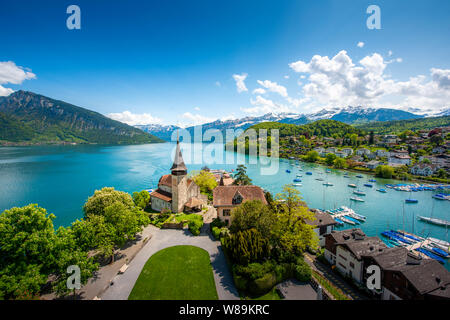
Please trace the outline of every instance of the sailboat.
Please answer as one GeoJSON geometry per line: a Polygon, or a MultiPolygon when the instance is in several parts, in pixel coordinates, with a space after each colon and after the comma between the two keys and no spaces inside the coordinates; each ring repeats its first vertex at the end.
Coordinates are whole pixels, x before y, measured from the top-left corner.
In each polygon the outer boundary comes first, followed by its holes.
{"type": "Polygon", "coordinates": [[[416,199],[411,198],[411,194],[412,192],[411,190],[409,199],[405,199],[405,203],[418,203],[418,200],[416,199]]]}

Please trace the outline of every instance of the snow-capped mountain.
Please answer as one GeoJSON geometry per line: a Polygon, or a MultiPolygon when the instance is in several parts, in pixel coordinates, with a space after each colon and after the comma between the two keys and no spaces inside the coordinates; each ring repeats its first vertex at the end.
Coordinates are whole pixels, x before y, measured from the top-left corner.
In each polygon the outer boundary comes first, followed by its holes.
{"type": "Polygon", "coordinates": [[[178,129],[179,127],[172,125],[165,126],[158,124],[150,124],[146,125],[138,125],[134,126],[148,133],[150,133],[156,136],[161,139],[165,140],[166,141],[170,141],[171,139],[172,132],[178,129]]]}
{"type": "MultiPolygon", "coordinates": [[[[349,124],[377,121],[404,120],[422,118],[429,115],[420,114],[413,112],[387,108],[368,108],[360,106],[355,107],[350,106],[343,108],[336,108],[323,109],[317,112],[309,114],[279,113],[268,113],[262,116],[246,117],[240,119],[224,120],[218,120],[208,123],[202,125],[203,134],[207,129],[215,129],[223,132],[227,129],[240,129],[244,130],[256,124],[264,122],[276,122],[300,125],[319,120],[328,119],[339,121],[349,124]]],[[[171,141],[172,132],[180,127],[172,125],[168,126],[156,125],[135,126],[166,141],[171,141]]],[[[443,109],[439,116],[450,115],[450,109],[443,109]]],[[[193,137],[196,126],[184,128],[189,131],[192,137],[193,137]]],[[[437,116],[437,114],[433,114],[432,116],[437,116]]]]}

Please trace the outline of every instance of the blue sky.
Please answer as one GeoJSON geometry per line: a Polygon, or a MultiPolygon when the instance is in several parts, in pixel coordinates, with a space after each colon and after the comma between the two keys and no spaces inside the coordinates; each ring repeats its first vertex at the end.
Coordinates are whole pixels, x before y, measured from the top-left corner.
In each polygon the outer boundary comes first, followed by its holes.
{"type": "Polygon", "coordinates": [[[105,1],[101,0],[47,1],[16,1],[2,2],[0,13],[1,42],[0,47],[0,94],[6,95],[13,90],[28,90],[85,107],[130,123],[155,122],[186,125],[218,119],[258,115],[268,112],[311,112],[326,107],[343,107],[351,104],[372,107],[419,108],[423,111],[436,111],[449,106],[450,88],[450,18],[450,1],[408,1],[321,0],[315,1],[172,1],[105,1]],[[66,26],[66,7],[76,3],[81,9],[81,30],[68,30],[66,26]],[[373,3],[381,8],[381,30],[368,30],[366,8],[373,3]],[[239,92],[236,80],[240,76],[246,89],[239,92]]]}

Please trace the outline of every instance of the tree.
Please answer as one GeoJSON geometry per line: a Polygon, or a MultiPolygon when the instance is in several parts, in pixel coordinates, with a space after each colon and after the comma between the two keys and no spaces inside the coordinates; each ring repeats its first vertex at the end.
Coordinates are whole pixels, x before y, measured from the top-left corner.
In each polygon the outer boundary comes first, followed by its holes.
{"type": "Polygon", "coordinates": [[[150,195],[148,191],[144,190],[140,191],[142,192],[134,192],[133,195],[133,201],[136,206],[142,209],[144,209],[149,205],[150,199],[150,195]]]}
{"type": "Polygon", "coordinates": [[[326,164],[330,166],[333,165],[334,162],[337,157],[334,153],[328,153],[326,156],[325,160],[326,164]]]}
{"type": "Polygon", "coordinates": [[[391,166],[385,165],[381,165],[375,168],[375,175],[382,178],[391,179],[394,174],[394,170],[391,166]]]}
{"type": "Polygon", "coordinates": [[[274,222],[274,217],[272,213],[269,209],[264,203],[259,200],[253,200],[249,201],[246,201],[234,209],[231,214],[232,216],[232,223],[229,230],[233,233],[237,233],[238,231],[242,231],[254,228],[261,232],[261,234],[266,235],[270,233],[271,227],[274,222]]]}
{"type": "Polygon", "coordinates": [[[234,179],[235,179],[233,184],[236,185],[249,185],[253,184],[251,182],[252,180],[247,176],[246,171],[247,167],[244,165],[238,165],[236,171],[236,172],[234,175],[234,179]]]}
{"type": "Polygon", "coordinates": [[[201,171],[193,175],[192,178],[197,185],[199,186],[201,193],[212,196],[212,192],[215,187],[217,186],[217,182],[214,176],[211,172],[204,170],[201,171]]]}
{"type": "Polygon", "coordinates": [[[346,167],[347,163],[347,161],[345,159],[341,158],[336,158],[334,161],[334,167],[338,169],[344,169],[346,167]]]}
{"type": "Polygon", "coordinates": [[[118,191],[111,187],[105,187],[100,190],[95,191],[93,196],[89,197],[83,208],[84,213],[86,218],[89,214],[104,215],[106,208],[111,205],[117,202],[120,202],[130,209],[134,207],[134,203],[132,197],[127,193],[120,191],[118,191]]]}
{"type": "Polygon", "coordinates": [[[352,145],[355,146],[357,145],[358,141],[358,135],[355,133],[351,134],[350,134],[349,138],[351,142],[352,145]]]}
{"type": "Polygon", "coordinates": [[[277,247],[282,251],[290,252],[294,254],[301,254],[308,247],[316,247],[318,239],[313,231],[314,227],[306,223],[306,220],[315,220],[315,216],[301,199],[299,191],[291,185],[287,185],[283,187],[283,192],[277,195],[278,204],[276,207],[275,215],[276,219],[272,229],[272,240],[277,247]]]}
{"type": "Polygon", "coordinates": [[[53,275],[56,280],[52,283],[58,295],[67,293],[67,288],[64,281],[67,277],[67,267],[71,265],[78,265],[82,270],[81,281],[83,285],[97,267],[92,258],[88,257],[87,251],[80,248],[70,228],[61,228],[55,233],[53,225],[54,214],[48,214],[46,210],[33,204],[20,208],[14,208],[4,211],[0,216],[0,297],[4,299],[23,299],[32,298],[40,293],[42,287],[47,281],[49,275],[53,275]]]}
{"type": "Polygon", "coordinates": [[[373,145],[374,143],[374,131],[372,131],[374,130],[370,131],[369,138],[369,145],[373,145]]]}
{"type": "Polygon", "coordinates": [[[445,169],[442,168],[438,170],[436,174],[437,174],[437,177],[443,179],[447,178],[448,175],[447,174],[445,170],[445,169]]]}
{"type": "Polygon", "coordinates": [[[318,152],[314,150],[309,151],[306,155],[306,161],[311,162],[316,162],[318,160],[319,156],[318,152]]]}
{"type": "Polygon", "coordinates": [[[435,134],[430,137],[430,142],[435,145],[438,146],[440,146],[444,141],[443,137],[439,134],[435,134]]]}
{"type": "Polygon", "coordinates": [[[230,234],[224,238],[224,245],[227,251],[230,255],[232,260],[240,264],[245,265],[254,262],[260,261],[265,258],[269,257],[270,253],[268,240],[264,238],[260,232],[254,228],[242,231],[239,231],[234,234],[230,234]]]}
{"type": "Polygon", "coordinates": [[[431,161],[427,158],[423,158],[422,163],[427,164],[431,164],[431,161]]]}

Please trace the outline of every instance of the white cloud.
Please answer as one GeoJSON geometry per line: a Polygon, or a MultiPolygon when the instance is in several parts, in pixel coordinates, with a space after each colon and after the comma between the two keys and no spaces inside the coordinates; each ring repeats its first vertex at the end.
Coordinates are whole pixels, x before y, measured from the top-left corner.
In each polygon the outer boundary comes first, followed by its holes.
{"type": "Polygon", "coordinates": [[[241,108],[241,110],[247,113],[254,115],[259,115],[269,113],[281,113],[296,112],[292,107],[282,104],[277,103],[269,99],[266,99],[258,95],[255,100],[250,99],[250,103],[254,106],[247,108],[241,108]]]}
{"type": "Polygon", "coordinates": [[[402,58],[398,58],[397,57],[396,62],[400,63],[404,61],[403,60],[402,58]]]}
{"type": "Polygon", "coordinates": [[[388,57],[390,57],[394,54],[393,53],[390,49],[388,52],[388,57]]]}
{"type": "Polygon", "coordinates": [[[358,42],[357,46],[360,48],[363,48],[365,44],[364,42],[358,42]]]}
{"type": "Polygon", "coordinates": [[[12,93],[15,91],[9,88],[6,88],[0,85],[0,97],[3,96],[8,96],[12,93]]]}
{"type": "Polygon", "coordinates": [[[283,97],[288,97],[287,90],[284,86],[280,85],[279,85],[275,82],[274,82],[267,80],[263,81],[259,80],[257,80],[257,83],[268,90],[272,92],[273,92],[277,93],[283,97]]]}
{"type": "Polygon", "coordinates": [[[198,107],[194,107],[194,110],[199,111],[200,111],[200,108],[198,107]]]}
{"type": "Polygon", "coordinates": [[[253,90],[253,94],[265,94],[266,92],[266,90],[262,88],[257,88],[253,90]]]}
{"type": "Polygon", "coordinates": [[[24,80],[36,79],[36,75],[29,70],[25,68],[18,66],[12,61],[7,61],[5,62],[0,62],[0,96],[6,96],[14,92],[12,89],[3,87],[2,85],[7,84],[21,84],[24,80]]]}
{"type": "Polygon", "coordinates": [[[182,118],[188,120],[183,122],[182,126],[189,126],[198,125],[215,121],[216,119],[217,118],[212,118],[206,117],[202,115],[198,114],[193,114],[189,112],[187,112],[182,115],[182,118]]]}
{"type": "Polygon", "coordinates": [[[248,90],[245,84],[245,79],[246,79],[248,75],[247,73],[244,73],[240,75],[238,74],[234,74],[233,77],[236,83],[237,91],[240,93],[248,90]]]}
{"type": "MultiPolygon", "coordinates": [[[[434,68],[430,70],[431,80],[424,76],[411,77],[408,81],[398,81],[390,79],[385,73],[387,66],[391,61],[385,61],[381,55],[376,53],[365,57],[355,64],[344,49],[331,59],[326,56],[315,55],[309,62],[301,61],[294,62],[289,65],[294,71],[309,75],[308,81],[302,88],[303,98],[310,98],[309,108],[318,105],[329,107],[352,105],[370,105],[375,107],[380,106],[393,105],[387,101],[401,101],[396,106],[439,109],[447,105],[450,98],[450,70],[446,70],[434,68]]],[[[393,61],[402,62],[401,57],[393,61]]]]}
{"type": "Polygon", "coordinates": [[[162,123],[162,120],[158,118],[154,117],[150,114],[146,113],[140,114],[134,114],[129,111],[125,111],[121,113],[111,113],[107,115],[109,118],[125,123],[129,125],[141,125],[154,124],[158,124],[162,123]]]}
{"type": "Polygon", "coordinates": [[[285,79],[289,79],[291,77],[289,75],[285,75],[284,77],[285,79]]]}
{"type": "Polygon", "coordinates": [[[217,87],[221,87],[221,82],[217,81],[216,80],[215,84],[217,87]]]}

